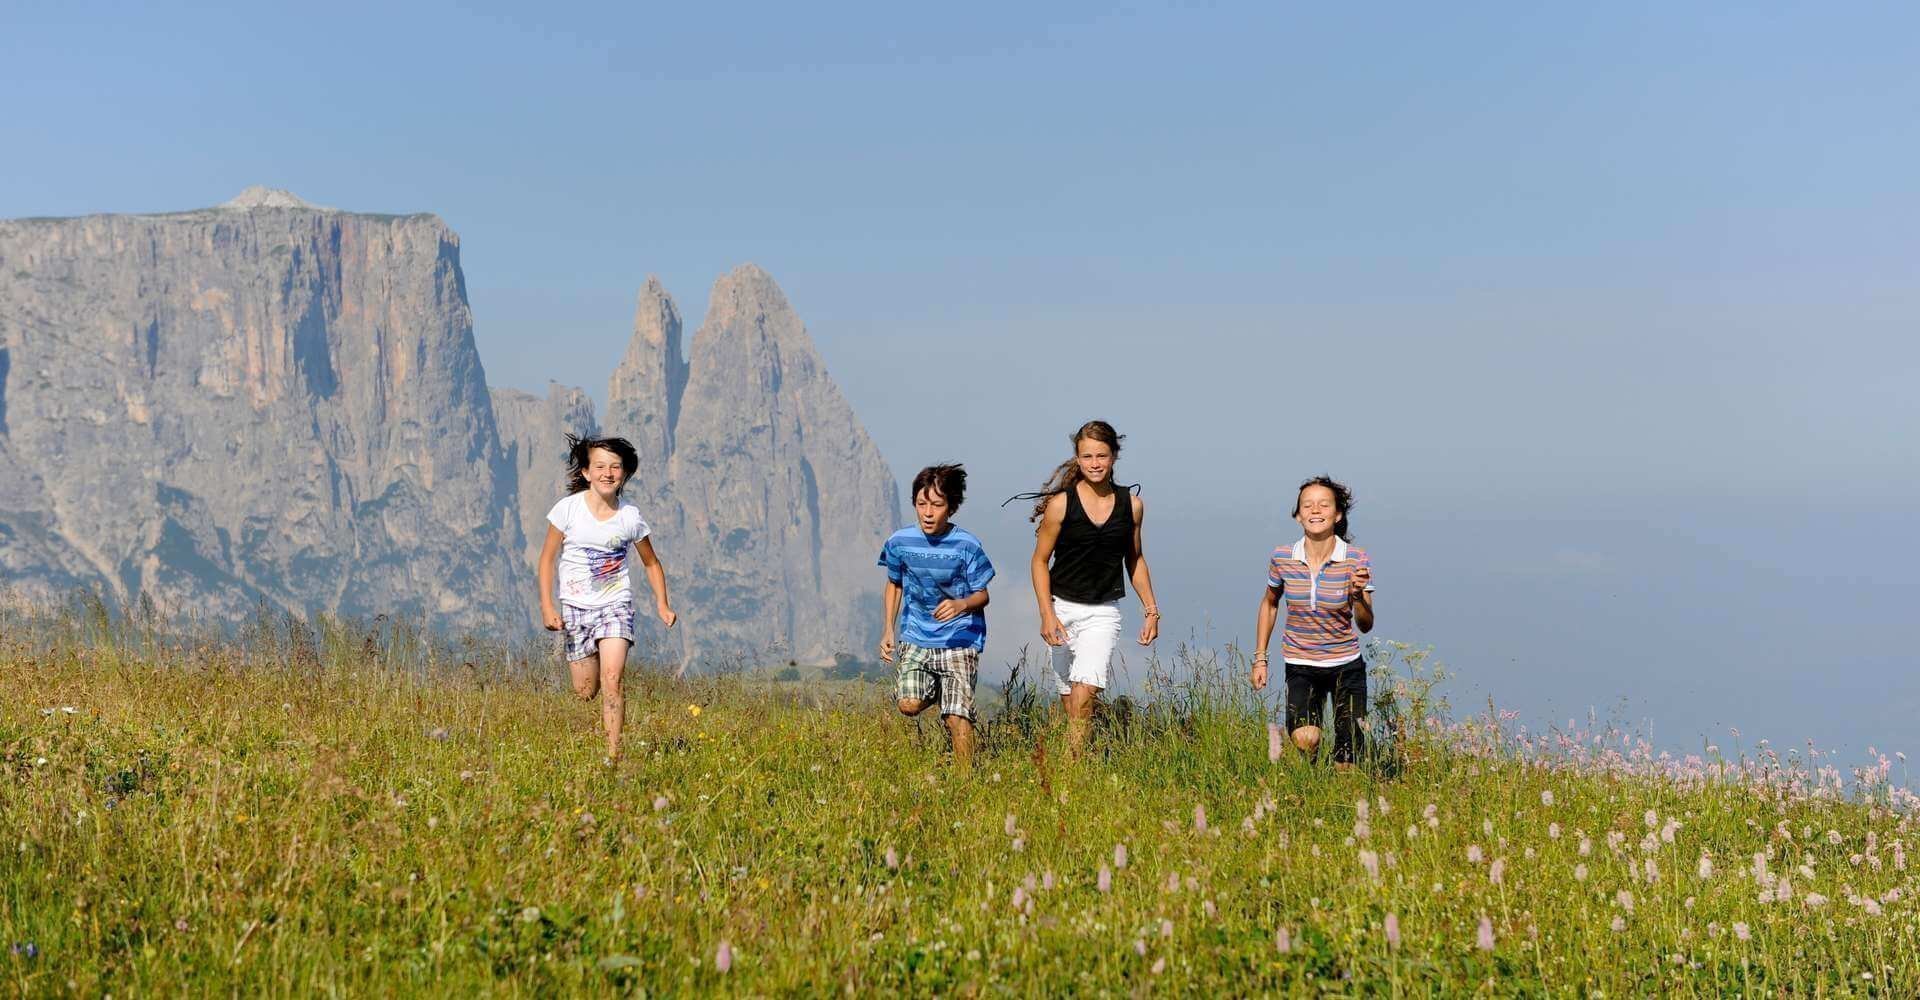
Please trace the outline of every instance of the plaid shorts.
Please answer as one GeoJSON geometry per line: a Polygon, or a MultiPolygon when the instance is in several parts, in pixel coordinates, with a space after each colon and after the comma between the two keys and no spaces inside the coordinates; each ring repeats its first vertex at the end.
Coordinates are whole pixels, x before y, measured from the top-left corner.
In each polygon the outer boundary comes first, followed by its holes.
{"type": "Polygon", "coordinates": [[[606,638],[624,638],[631,643],[634,638],[634,610],[631,602],[622,602],[594,608],[584,608],[562,603],[561,607],[566,645],[566,659],[570,662],[590,658],[596,654],[599,640],[606,638]]]}
{"type": "Polygon", "coordinates": [[[939,701],[942,716],[958,716],[975,722],[974,693],[980,649],[931,649],[904,643],[897,655],[899,667],[896,694],[900,701],[939,701]]]}

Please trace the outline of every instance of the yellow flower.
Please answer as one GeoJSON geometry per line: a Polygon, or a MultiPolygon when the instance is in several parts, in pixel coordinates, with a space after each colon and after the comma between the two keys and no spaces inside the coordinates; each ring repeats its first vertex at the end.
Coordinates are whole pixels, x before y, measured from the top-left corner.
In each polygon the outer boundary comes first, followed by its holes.
{"type": "Polygon", "coordinates": [[[699,705],[695,704],[690,704],[686,707],[690,716],[697,717],[701,714],[701,709],[699,705]]]}

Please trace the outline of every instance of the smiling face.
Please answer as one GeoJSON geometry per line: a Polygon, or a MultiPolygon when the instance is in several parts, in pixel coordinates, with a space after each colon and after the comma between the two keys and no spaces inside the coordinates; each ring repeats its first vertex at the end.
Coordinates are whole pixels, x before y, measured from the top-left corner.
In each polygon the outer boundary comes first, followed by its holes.
{"type": "Polygon", "coordinates": [[[594,448],[589,453],[589,460],[584,473],[590,489],[607,502],[612,503],[617,497],[619,491],[624,484],[626,475],[620,456],[611,450],[603,448],[594,448]]]}
{"type": "Polygon", "coordinates": [[[1076,444],[1076,462],[1083,478],[1090,483],[1096,484],[1106,482],[1110,476],[1114,458],[1113,446],[1089,437],[1083,437],[1076,444]]]}
{"type": "Polygon", "coordinates": [[[924,534],[931,536],[943,533],[948,527],[952,510],[945,496],[932,486],[927,486],[914,495],[914,504],[918,525],[924,534]]]}
{"type": "Polygon", "coordinates": [[[1333,490],[1325,486],[1314,484],[1301,489],[1296,505],[1295,519],[1303,528],[1310,539],[1323,540],[1332,536],[1344,512],[1340,510],[1338,498],[1333,490]]]}

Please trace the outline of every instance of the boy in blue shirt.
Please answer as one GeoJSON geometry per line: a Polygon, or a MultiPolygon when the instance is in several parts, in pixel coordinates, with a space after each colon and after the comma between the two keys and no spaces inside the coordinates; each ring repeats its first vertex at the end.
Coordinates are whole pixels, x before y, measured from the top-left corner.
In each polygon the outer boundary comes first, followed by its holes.
{"type": "Polygon", "coordinates": [[[886,569],[885,628],[879,651],[882,661],[898,663],[897,699],[900,712],[913,717],[937,703],[952,742],[956,768],[968,769],[974,748],[974,693],[979,657],[986,635],[987,586],[995,572],[978,538],[949,520],[963,502],[966,474],[960,465],[939,465],[922,469],[911,486],[917,524],[894,533],[884,545],[877,564],[886,569]]]}

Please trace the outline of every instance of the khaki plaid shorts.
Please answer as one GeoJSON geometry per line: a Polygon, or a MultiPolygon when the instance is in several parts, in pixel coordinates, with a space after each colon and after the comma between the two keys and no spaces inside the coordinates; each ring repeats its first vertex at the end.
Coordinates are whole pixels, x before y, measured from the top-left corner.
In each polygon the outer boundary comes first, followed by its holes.
{"type": "Polygon", "coordinates": [[[980,649],[931,649],[907,644],[901,646],[897,657],[899,669],[896,692],[900,701],[938,701],[942,716],[958,716],[975,722],[974,695],[980,649]]]}

